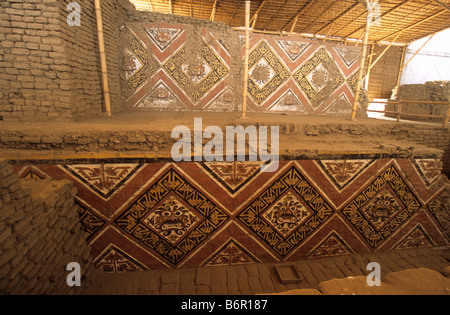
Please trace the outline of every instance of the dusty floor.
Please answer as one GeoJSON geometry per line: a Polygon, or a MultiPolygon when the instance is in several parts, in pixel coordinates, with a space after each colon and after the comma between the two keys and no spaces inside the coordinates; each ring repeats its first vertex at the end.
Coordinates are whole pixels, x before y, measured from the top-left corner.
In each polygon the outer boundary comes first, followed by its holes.
{"type": "Polygon", "coordinates": [[[276,264],[270,263],[168,270],[156,270],[116,274],[111,274],[99,272],[95,274],[90,284],[83,287],[82,294],[97,295],[262,295],[311,295],[342,295],[376,295],[408,295],[412,294],[429,295],[450,295],[450,248],[419,248],[415,249],[399,250],[385,253],[357,254],[335,257],[276,264]],[[282,266],[294,264],[301,276],[300,282],[288,284],[282,283],[274,266],[282,266]],[[367,271],[367,265],[371,262],[378,262],[380,266],[381,285],[371,287],[367,286],[367,278],[371,270],[367,271]],[[442,273],[445,268],[446,272],[442,273]]]}
{"type": "MultiPolygon", "coordinates": [[[[21,152],[22,147],[15,145],[13,151],[8,147],[3,147],[0,153],[0,157],[6,158],[28,156],[32,158],[39,158],[39,152],[34,152],[23,143],[25,138],[58,138],[76,136],[109,139],[119,136],[128,137],[136,136],[136,141],[141,137],[153,133],[160,133],[159,140],[163,139],[168,142],[160,146],[157,142],[158,150],[154,150],[155,144],[148,147],[135,145],[135,149],[128,142],[126,147],[108,151],[111,147],[92,146],[94,141],[90,143],[90,147],[61,144],[41,144],[38,150],[58,148],[53,154],[88,152],[101,152],[103,156],[118,157],[116,151],[121,151],[120,156],[134,156],[144,153],[150,156],[159,157],[170,157],[170,149],[175,141],[170,137],[170,133],[175,126],[187,126],[192,132],[194,128],[194,118],[202,118],[202,131],[208,126],[220,126],[225,136],[225,126],[276,126],[280,128],[279,148],[281,156],[295,156],[334,153],[349,154],[357,154],[376,153],[383,154],[402,153],[406,155],[417,154],[424,152],[438,153],[427,147],[411,143],[408,134],[420,129],[426,132],[442,129],[441,124],[417,122],[412,123],[398,122],[391,119],[364,119],[351,121],[346,117],[252,113],[247,114],[248,119],[240,119],[240,113],[186,112],[130,112],[111,117],[99,117],[76,122],[50,122],[32,123],[0,122],[0,144],[7,137],[15,139],[18,130],[23,136],[19,143],[25,147],[25,152],[21,152]]],[[[127,141],[120,140],[120,145],[127,141]]]]}

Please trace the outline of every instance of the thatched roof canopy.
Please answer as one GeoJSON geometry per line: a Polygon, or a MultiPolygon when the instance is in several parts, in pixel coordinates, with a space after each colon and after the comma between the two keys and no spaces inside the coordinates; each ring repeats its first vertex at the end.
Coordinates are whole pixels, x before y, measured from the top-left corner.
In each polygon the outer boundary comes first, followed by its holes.
{"type": "MultiPolygon", "coordinates": [[[[252,27],[256,30],[274,32],[293,32],[297,34],[307,34],[343,40],[354,39],[360,39],[364,31],[367,12],[365,6],[358,0],[251,0],[252,27]]],[[[405,44],[450,27],[450,0],[379,0],[381,21],[380,25],[372,27],[369,41],[374,42],[392,41],[397,38],[396,42],[405,44]]],[[[203,19],[219,21],[233,27],[243,27],[245,23],[245,0],[130,0],[138,9],[187,16],[203,19]]]]}

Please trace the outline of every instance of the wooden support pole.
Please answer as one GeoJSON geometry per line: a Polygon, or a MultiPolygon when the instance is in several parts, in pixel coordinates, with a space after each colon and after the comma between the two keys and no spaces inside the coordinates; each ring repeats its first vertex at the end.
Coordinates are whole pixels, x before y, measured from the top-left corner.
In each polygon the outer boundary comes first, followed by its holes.
{"type": "Polygon", "coordinates": [[[372,44],[371,47],[371,51],[369,57],[369,64],[368,71],[366,75],[366,76],[365,87],[367,91],[369,87],[370,71],[373,59],[374,53],[375,44],[372,44]]]}
{"type": "Polygon", "coordinates": [[[403,71],[403,70],[412,60],[425,46],[434,36],[436,33],[432,35],[428,38],[428,39],[413,55],[402,67],[400,70],[400,72],[403,71]]]}
{"type": "Polygon", "coordinates": [[[295,27],[298,20],[300,16],[312,6],[315,2],[315,0],[310,0],[307,5],[300,10],[294,18],[285,25],[281,31],[283,31],[282,32],[286,30],[288,26],[292,22],[291,30],[290,33],[293,33],[295,27]]]}
{"type": "Polygon", "coordinates": [[[330,34],[334,24],[333,22],[331,25],[330,23],[330,26],[326,35],[323,41],[323,42],[327,42],[325,41],[329,38],[328,37],[330,34]]]}
{"type": "Polygon", "coordinates": [[[395,42],[401,34],[400,32],[397,36],[386,48],[378,57],[369,68],[369,71],[373,68],[384,55],[395,42]]]}
{"type": "Polygon", "coordinates": [[[149,0],[149,3],[151,11],[154,11],[154,6],[153,8],[152,0],[149,0]]]}
{"type": "Polygon", "coordinates": [[[107,70],[107,66],[105,50],[104,38],[102,18],[101,8],[101,4],[100,0],[95,0],[95,5],[97,24],[98,39],[99,47],[100,58],[102,73],[103,92],[104,96],[105,106],[107,116],[111,118],[111,108],[109,88],[107,70]]]}
{"type": "Polygon", "coordinates": [[[398,106],[397,109],[397,116],[396,114],[397,122],[399,122],[400,121],[402,109],[402,104],[401,102],[396,106],[398,106]]]}
{"type": "Polygon", "coordinates": [[[450,103],[449,101],[448,107],[444,121],[443,126],[445,128],[449,127],[448,126],[449,121],[450,117],[450,103]]]}
{"type": "Polygon", "coordinates": [[[245,3],[245,46],[244,69],[243,91],[242,112],[241,119],[246,119],[246,107],[247,103],[248,83],[248,77],[249,71],[248,67],[249,59],[249,42],[250,30],[249,32],[250,26],[250,8],[251,2],[250,0],[246,0],[245,3]]]}
{"type": "Polygon", "coordinates": [[[218,0],[214,0],[216,1],[214,2],[210,18],[210,21],[214,21],[215,19],[216,12],[217,10],[217,6],[218,0]]]}
{"type": "Polygon", "coordinates": [[[190,17],[193,17],[193,0],[190,0],[190,17]]]}
{"type": "Polygon", "coordinates": [[[266,0],[264,0],[260,5],[255,13],[250,20],[250,24],[251,22],[252,24],[251,28],[254,29],[258,16],[265,3],[268,1],[266,0]]]}
{"type": "Polygon", "coordinates": [[[405,57],[407,46],[404,46],[402,50],[402,53],[400,65],[398,74],[396,87],[398,90],[398,88],[400,84],[402,74],[403,66],[403,65],[405,61],[405,57]]]}
{"type": "Polygon", "coordinates": [[[173,0],[169,0],[169,10],[170,14],[173,14],[173,0]]]}
{"type": "Polygon", "coordinates": [[[358,74],[356,86],[355,97],[352,108],[351,118],[349,118],[353,121],[355,120],[357,111],[358,111],[358,104],[361,91],[361,85],[363,77],[365,65],[367,54],[368,41],[369,39],[371,22],[369,19],[369,7],[367,4],[367,13],[366,26],[364,34],[363,47],[361,58],[360,66],[358,74]]]}

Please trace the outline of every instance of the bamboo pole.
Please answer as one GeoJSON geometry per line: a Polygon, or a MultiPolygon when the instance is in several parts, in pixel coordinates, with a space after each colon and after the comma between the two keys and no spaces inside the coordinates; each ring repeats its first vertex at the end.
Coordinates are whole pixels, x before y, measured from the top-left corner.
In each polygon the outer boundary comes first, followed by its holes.
{"type": "Polygon", "coordinates": [[[444,120],[443,127],[446,128],[448,127],[449,120],[450,118],[450,103],[449,101],[447,112],[444,120]]]}
{"type": "Polygon", "coordinates": [[[217,9],[217,4],[218,0],[214,0],[216,1],[214,2],[210,18],[210,21],[214,21],[215,19],[215,17],[217,9]]]}
{"type": "Polygon", "coordinates": [[[98,39],[99,47],[100,59],[102,71],[103,95],[104,93],[105,106],[106,112],[108,117],[111,117],[111,107],[109,89],[106,58],[104,40],[103,25],[102,21],[101,4],[100,0],[95,0],[95,5],[97,24],[98,39]]]}
{"type": "Polygon", "coordinates": [[[264,5],[267,1],[268,0],[264,0],[260,5],[255,13],[250,20],[250,24],[251,22],[252,24],[251,28],[254,29],[256,22],[258,18],[258,16],[264,5]]]}
{"type": "Polygon", "coordinates": [[[332,23],[329,28],[327,33],[323,41],[324,42],[326,42],[327,38],[328,40],[328,36],[329,36],[334,25],[334,23],[332,23]]]}
{"type": "Polygon", "coordinates": [[[367,53],[367,49],[370,32],[370,28],[371,22],[369,19],[369,7],[367,4],[367,11],[366,28],[364,33],[363,48],[361,58],[360,68],[358,74],[356,86],[355,98],[353,103],[351,117],[351,121],[355,120],[357,111],[358,111],[358,103],[361,91],[361,85],[363,77],[367,53]]]}
{"type": "Polygon", "coordinates": [[[250,26],[250,8],[251,2],[250,0],[246,0],[245,5],[245,46],[244,69],[243,92],[242,113],[241,119],[246,119],[246,107],[247,103],[248,83],[248,75],[249,71],[248,67],[249,59],[249,42],[250,30],[249,32],[250,26]]]}
{"type": "Polygon", "coordinates": [[[411,61],[424,47],[434,36],[436,33],[432,35],[431,35],[425,43],[418,49],[408,61],[404,64],[400,70],[400,72],[403,71],[403,70],[411,61]]]}
{"type": "Polygon", "coordinates": [[[395,92],[397,95],[401,79],[403,66],[405,59],[406,50],[407,46],[405,46],[404,48],[403,46],[401,60],[398,73],[397,79],[397,83],[395,88],[395,92]]]}
{"type": "Polygon", "coordinates": [[[369,71],[373,68],[384,55],[396,41],[401,34],[400,32],[397,36],[386,48],[370,66],[369,69],[369,71]]]}
{"type": "Polygon", "coordinates": [[[369,64],[368,71],[366,75],[366,78],[365,85],[367,91],[369,87],[370,71],[373,59],[374,53],[375,44],[372,44],[371,47],[371,51],[369,57],[369,64]]]}

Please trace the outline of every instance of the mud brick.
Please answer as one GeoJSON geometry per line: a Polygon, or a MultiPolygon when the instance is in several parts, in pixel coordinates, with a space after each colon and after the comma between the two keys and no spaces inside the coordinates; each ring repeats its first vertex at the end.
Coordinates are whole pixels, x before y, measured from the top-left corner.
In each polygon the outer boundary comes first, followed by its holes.
{"type": "Polygon", "coordinates": [[[11,236],[11,227],[6,225],[5,223],[1,222],[0,223],[0,244],[2,244],[7,238],[11,236]]]}
{"type": "Polygon", "coordinates": [[[190,269],[183,271],[180,275],[180,284],[179,286],[180,294],[187,295],[195,295],[196,293],[195,280],[196,273],[195,269],[190,269]]]}
{"type": "Polygon", "coordinates": [[[242,294],[247,295],[252,293],[250,289],[250,288],[247,276],[246,278],[239,277],[237,280],[238,286],[239,286],[239,290],[241,293],[242,294]]]}
{"type": "Polygon", "coordinates": [[[160,281],[161,281],[161,284],[175,284],[179,283],[180,279],[180,277],[178,273],[169,271],[162,274],[160,281]]]}
{"type": "Polygon", "coordinates": [[[258,278],[254,277],[249,277],[248,279],[249,289],[254,293],[262,293],[262,288],[261,283],[258,278]]]}
{"type": "Polygon", "coordinates": [[[226,295],[228,294],[227,285],[226,287],[227,282],[227,278],[224,276],[213,276],[211,280],[211,284],[210,286],[211,290],[211,294],[216,295],[226,295]]]}
{"type": "Polygon", "coordinates": [[[198,285],[209,285],[211,281],[211,269],[209,268],[199,268],[197,271],[197,273],[195,283],[198,285]]]}
{"type": "Polygon", "coordinates": [[[312,272],[308,271],[303,271],[302,274],[303,278],[305,279],[308,284],[317,284],[319,281],[314,275],[312,272]]]}
{"type": "Polygon", "coordinates": [[[256,264],[248,264],[250,265],[245,265],[247,272],[249,277],[259,277],[259,275],[258,268],[256,264]]]}
{"type": "Polygon", "coordinates": [[[160,290],[160,294],[163,295],[178,295],[179,290],[179,286],[178,284],[174,284],[170,283],[172,284],[162,284],[160,290]]]}
{"type": "Polygon", "coordinates": [[[198,285],[197,288],[197,294],[200,295],[210,295],[211,293],[209,285],[202,284],[204,285],[198,285]]]}
{"type": "Polygon", "coordinates": [[[13,248],[12,248],[7,251],[8,252],[3,253],[0,257],[0,267],[5,265],[5,264],[9,262],[16,256],[17,250],[13,248]]]}
{"type": "Polygon", "coordinates": [[[235,279],[228,278],[227,281],[227,286],[228,294],[233,295],[235,295],[240,294],[239,287],[237,280],[235,279]]]}
{"type": "Polygon", "coordinates": [[[238,279],[238,274],[236,270],[237,269],[231,268],[227,268],[227,278],[230,279],[238,279]]]}

